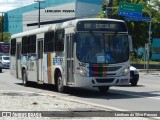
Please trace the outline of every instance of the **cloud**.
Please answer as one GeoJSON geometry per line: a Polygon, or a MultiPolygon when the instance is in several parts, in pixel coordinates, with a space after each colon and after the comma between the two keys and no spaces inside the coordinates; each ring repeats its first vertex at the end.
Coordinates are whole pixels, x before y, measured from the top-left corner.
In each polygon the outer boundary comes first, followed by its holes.
{"type": "Polygon", "coordinates": [[[8,0],[9,4],[10,3],[16,2],[16,0],[8,0]]]}
{"type": "MultiPolygon", "coordinates": [[[[6,11],[16,8],[12,5],[4,5],[0,7],[1,8],[0,11],[2,12],[6,12],[6,11]]],[[[1,5],[1,4],[0,3],[0,5],[1,5]]]]}
{"type": "Polygon", "coordinates": [[[34,3],[34,0],[0,0],[0,12],[5,12],[16,8],[24,6],[30,4],[34,3]]]}

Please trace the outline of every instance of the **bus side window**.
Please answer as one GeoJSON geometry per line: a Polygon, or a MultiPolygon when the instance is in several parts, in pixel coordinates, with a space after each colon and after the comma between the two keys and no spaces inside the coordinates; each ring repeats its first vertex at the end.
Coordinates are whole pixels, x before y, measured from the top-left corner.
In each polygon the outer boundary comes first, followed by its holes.
{"type": "Polygon", "coordinates": [[[64,32],[65,34],[64,29],[59,29],[61,30],[57,30],[55,33],[55,51],[59,51],[57,52],[61,51],[64,51],[64,32]]]}
{"type": "Polygon", "coordinates": [[[16,39],[12,39],[11,42],[11,46],[10,53],[13,57],[15,55],[16,51],[16,39]]]}
{"type": "Polygon", "coordinates": [[[50,31],[52,32],[47,32],[45,33],[44,42],[44,52],[53,52],[55,48],[55,44],[54,35],[54,31],[50,31]]]}
{"type": "Polygon", "coordinates": [[[25,37],[22,37],[22,52],[21,50],[22,54],[27,54],[28,52],[28,40],[27,36],[23,36],[25,37]]]}
{"type": "Polygon", "coordinates": [[[28,53],[36,53],[36,35],[30,35],[32,36],[28,36],[28,53]]]}

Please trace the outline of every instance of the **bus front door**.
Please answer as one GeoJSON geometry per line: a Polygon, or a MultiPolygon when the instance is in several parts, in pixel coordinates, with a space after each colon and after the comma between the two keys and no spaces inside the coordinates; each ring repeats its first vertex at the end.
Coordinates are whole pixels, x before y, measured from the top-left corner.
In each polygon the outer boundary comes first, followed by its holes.
{"type": "Polygon", "coordinates": [[[38,49],[37,47],[38,53],[38,60],[37,63],[38,61],[37,66],[38,64],[37,69],[37,80],[38,84],[43,84],[43,39],[41,38],[39,39],[38,40],[38,49]]]}
{"type": "Polygon", "coordinates": [[[67,54],[66,55],[66,64],[67,68],[65,72],[66,76],[67,84],[70,85],[74,84],[74,76],[73,78],[74,74],[74,43],[72,37],[73,39],[72,34],[68,34],[67,36],[66,34],[66,45],[65,49],[67,50],[65,50],[67,54]]]}

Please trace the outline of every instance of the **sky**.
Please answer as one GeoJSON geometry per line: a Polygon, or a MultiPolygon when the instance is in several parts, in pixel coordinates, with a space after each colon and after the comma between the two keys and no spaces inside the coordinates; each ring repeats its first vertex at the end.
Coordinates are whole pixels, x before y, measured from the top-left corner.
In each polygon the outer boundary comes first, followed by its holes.
{"type": "Polygon", "coordinates": [[[9,10],[11,10],[15,8],[21,7],[26,5],[34,3],[35,0],[0,0],[0,12],[5,12],[9,10]]]}
{"type": "Polygon", "coordinates": [[[5,12],[16,8],[24,6],[30,4],[34,3],[35,0],[0,0],[0,12],[5,12]]]}

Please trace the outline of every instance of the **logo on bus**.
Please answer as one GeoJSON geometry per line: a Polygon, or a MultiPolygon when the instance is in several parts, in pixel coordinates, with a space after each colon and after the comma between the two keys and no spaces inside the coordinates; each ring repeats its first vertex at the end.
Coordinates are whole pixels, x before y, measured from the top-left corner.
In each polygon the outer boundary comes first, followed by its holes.
{"type": "Polygon", "coordinates": [[[55,57],[53,59],[53,65],[58,64],[58,65],[62,64],[63,60],[63,58],[55,57]]]}

